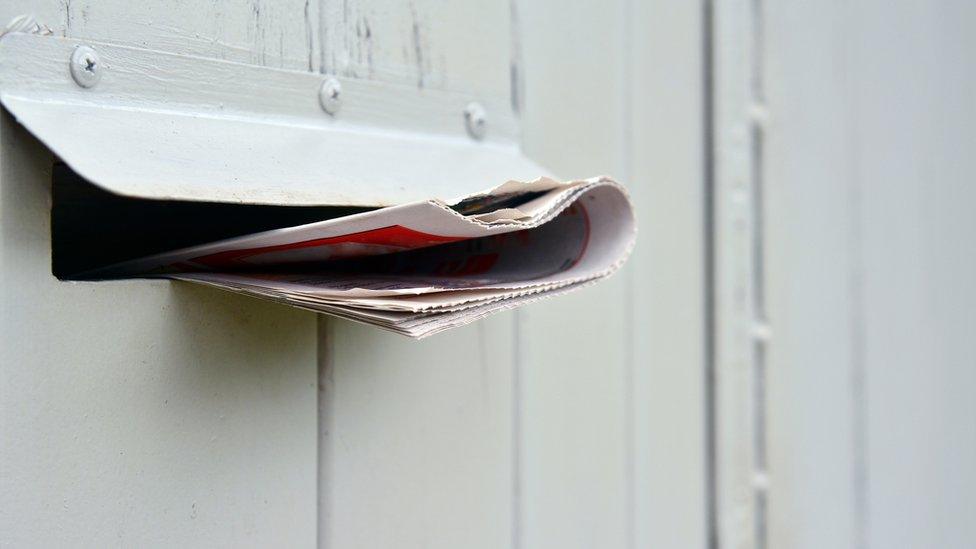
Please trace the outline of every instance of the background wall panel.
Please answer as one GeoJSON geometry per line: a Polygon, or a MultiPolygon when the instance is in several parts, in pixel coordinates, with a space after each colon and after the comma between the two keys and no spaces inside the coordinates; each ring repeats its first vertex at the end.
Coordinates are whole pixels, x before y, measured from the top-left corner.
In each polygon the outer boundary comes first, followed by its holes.
{"type": "Polygon", "coordinates": [[[773,543],[801,547],[968,547],[976,534],[971,518],[976,490],[976,409],[970,394],[976,383],[973,307],[976,303],[972,180],[976,167],[972,159],[975,73],[967,55],[975,45],[965,26],[976,14],[970,4],[955,2],[896,4],[868,1],[806,7],[800,3],[770,3],[766,20],[770,119],[769,163],[770,259],[775,341],[782,342],[772,355],[771,421],[777,425],[770,440],[774,454],[770,476],[773,543]]]}
{"type": "Polygon", "coordinates": [[[697,2],[635,2],[626,10],[629,58],[624,74],[627,106],[622,114],[628,142],[625,146],[629,166],[624,173],[637,208],[642,229],[637,248],[624,276],[628,277],[632,355],[633,522],[636,548],[679,548],[706,546],[705,363],[706,312],[704,246],[704,124],[703,9],[697,2]]]}
{"type": "Polygon", "coordinates": [[[850,101],[850,87],[859,70],[850,53],[850,38],[857,28],[845,1],[816,6],[786,5],[769,2],[761,14],[766,32],[764,79],[770,117],[762,165],[756,168],[764,173],[767,249],[768,313],[773,335],[768,364],[770,486],[769,531],[771,546],[814,547],[862,547],[861,533],[865,519],[858,494],[861,427],[858,422],[857,365],[858,355],[857,282],[854,277],[859,251],[855,221],[857,190],[855,127],[857,116],[850,101]]]}
{"type": "Polygon", "coordinates": [[[343,321],[323,320],[321,403],[321,547],[504,547],[511,541],[512,505],[512,319],[508,314],[420,342],[343,321]]]}
{"type": "MultiPolygon", "coordinates": [[[[165,282],[65,284],[37,274],[47,272],[47,153],[8,119],[3,128],[4,310],[30,311],[10,317],[4,361],[4,426],[29,445],[4,447],[4,485],[39,518],[60,526],[47,532],[51,541],[110,540],[141,544],[268,545],[269,539],[307,547],[316,531],[320,547],[683,547],[704,545],[704,357],[701,11],[698,6],[624,0],[589,5],[537,0],[506,2],[386,1],[183,2],[178,6],[73,0],[5,4],[0,17],[32,12],[56,34],[289,69],[343,74],[411,88],[460,90],[507,99],[522,114],[524,150],[565,178],[612,174],[631,187],[643,231],[629,267],[610,282],[417,343],[343,321],[315,317],[231,295],[165,282]],[[61,449],[77,460],[30,494],[28,481],[51,470],[61,449]],[[36,350],[38,327],[62,339],[36,350]],[[80,509],[72,502],[82,493],[99,496],[80,509]],[[65,381],[50,368],[54,363],[68,365],[65,381]],[[48,431],[40,438],[28,431],[32,424],[48,431]],[[67,507],[50,506],[67,493],[67,507]]],[[[38,527],[26,514],[2,514],[18,537],[38,527]]]]}
{"type": "Polygon", "coordinates": [[[282,542],[305,546],[314,544],[316,525],[314,478],[316,469],[315,320],[312,314],[179,283],[138,281],[99,283],[57,281],[50,272],[49,197],[52,156],[5,113],[0,118],[0,271],[0,433],[0,545],[16,547],[74,545],[210,546],[217,545],[264,546],[282,542]]]}
{"type": "Polygon", "coordinates": [[[976,6],[963,2],[894,5],[866,0],[858,4],[855,15],[858,26],[851,39],[858,72],[853,84],[859,201],[856,205],[861,254],[858,269],[860,291],[863,385],[866,533],[871,547],[968,546],[976,536],[976,524],[972,519],[976,502],[976,403],[971,394],[976,385],[976,250],[976,219],[973,215],[976,137],[972,128],[976,120],[976,69],[968,53],[976,49],[976,41],[966,23],[976,18],[976,6]]]}
{"type": "Polygon", "coordinates": [[[572,6],[549,2],[519,3],[525,76],[524,143],[527,152],[565,178],[610,173],[625,181],[634,196],[641,230],[635,255],[623,272],[610,282],[560,300],[532,305],[520,315],[522,395],[523,541],[524,547],[686,547],[705,544],[703,317],[701,12],[699,5],[676,6],[665,2],[617,2],[572,6]]]}

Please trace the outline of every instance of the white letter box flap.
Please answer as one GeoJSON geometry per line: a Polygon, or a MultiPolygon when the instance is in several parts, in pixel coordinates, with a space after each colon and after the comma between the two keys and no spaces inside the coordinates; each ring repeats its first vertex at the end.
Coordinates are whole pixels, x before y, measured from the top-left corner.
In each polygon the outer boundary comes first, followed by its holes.
{"type": "Polygon", "coordinates": [[[450,199],[495,186],[510,179],[531,180],[546,172],[522,155],[517,145],[517,125],[506,98],[495,98],[253,66],[239,63],[41,35],[10,33],[0,38],[0,102],[32,133],[86,180],[117,194],[147,198],[258,204],[386,206],[435,197],[450,199]],[[465,109],[474,102],[487,112],[483,138],[475,139],[466,128],[465,109]],[[97,72],[97,78],[75,79],[69,66],[78,47],[95,52],[88,64],[74,70],[97,72]],[[325,81],[340,84],[339,108],[332,115],[324,109],[319,95],[325,81]]]}

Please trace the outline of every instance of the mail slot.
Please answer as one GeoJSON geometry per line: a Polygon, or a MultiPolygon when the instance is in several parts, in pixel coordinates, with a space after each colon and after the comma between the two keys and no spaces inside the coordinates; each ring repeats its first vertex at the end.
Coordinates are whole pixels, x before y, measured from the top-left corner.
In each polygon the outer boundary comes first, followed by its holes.
{"type": "Polygon", "coordinates": [[[575,290],[611,275],[623,263],[633,246],[636,229],[631,204],[621,186],[607,177],[563,184],[543,177],[532,182],[512,182],[449,204],[435,199],[388,207],[252,205],[144,199],[119,196],[91,185],[62,163],[52,170],[52,266],[59,277],[76,280],[161,277],[200,283],[362,322],[414,337],[425,337],[525,303],[575,290]]]}
{"type": "Polygon", "coordinates": [[[59,158],[52,175],[52,270],[58,278],[76,280],[166,277],[195,282],[371,324],[415,337],[428,336],[528,302],[574,290],[613,274],[627,258],[634,243],[637,225],[624,187],[607,177],[559,183],[519,152],[512,115],[502,108],[488,121],[489,108],[474,96],[376,85],[301,72],[269,69],[33,34],[9,34],[0,39],[0,57],[11,60],[0,69],[0,102],[59,158]]]}

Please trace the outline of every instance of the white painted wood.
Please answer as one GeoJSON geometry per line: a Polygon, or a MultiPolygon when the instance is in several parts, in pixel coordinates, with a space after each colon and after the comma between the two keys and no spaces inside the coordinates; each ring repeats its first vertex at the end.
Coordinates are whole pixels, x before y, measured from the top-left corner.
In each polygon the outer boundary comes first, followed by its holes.
{"type": "Polygon", "coordinates": [[[313,315],[227,294],[166,282],[62,283],[50,273],[49,194],[52,157],[5,113],[0,120],[0,433],[0,545],[12,547],[90,545],[164,546],[266,546],[281,543],[296,546],[314,544],[316,520],[314,478],[316,469],[315,420],[315,325],[313,315]]]}
{"type": "Polygon", "coordinates": [[[508,98],[511,92],[509,43],[511,35],[509,5],[504,2],[450,2],[442,0],[417,0],[407,3],[391,0],[350,1],[344,0],[234,0],[218,2],[195,0],[178,3],[74,0],[19,0],[0,7],[3,22],[18,14],[31,12],[58,35],[271,67],[335,74],[347,77],[437,89],[478,92],[494,98],[508,98]]]}
{"type": "Polygon", "coordinates": [[[5,23],[15,16],[26,13],[34,15],[38,22],[51,29],[54,35],[177,53],[287,69],[306,69],[310,64],[316,3],[304,0],[235,0],[219,2],[195,0],[176,3],[70,0],[12,0],[0,6],[0,20],[5,23]]]}
{"type": "Polygon", "coordinates": [[[870,547],[967,547],[976,539],[976,399],[972,397],[976,382],[976,260],[974,203],[976,168],[974,128],[976,121],[976,66],[959,56],[976,48],[976,41],[967,24],[976,17],[976,5],[949,1],[894,6],[869,0],[859,3],[854,14],[859,27],[849,36],[857,69],[851,97],[854,107],[859,199],[856,208],[861,257],[858,268],[863,376],[866,484],[866,536],[870,547]]]}
{"type": "Polygon", "coordinates": [[[775,547],[970,547],[976,533],[972,519],[976,489],[976,411],[971,394],[976,384],[973,308],[976,303],[976,261],[971,240],[976,231],[970,210],[974,197],[973,127],[976,117],[971,98],[976,74],[960,56],[974,47],[965,23],[976,15],[969,4],[949,2],[896,4],[866,1],[808,7],[795,4],[770,6],[767,20],[770,118],[769,167],[770,252],[771,316],[777,334],[771,362],[772,488],[771,527],[775,547]]]}
{"type": "Polygon", "coordinates": [[[755,151],[755,133],[762,128],[754,113],[762,106],[752,80],[756,60],[753,54],[754,21],[751,10],[753,4],[745,0],[727,0],[714,2],[713,43],[714,149],[714,305],[715,323],[714,392],[715,526],[718,546],[732,548],[765,548],[766,533],[764,503],[767,473],[765,463],[764,420],[761,407],[764,371],[760,346],[766,344],[755,336],[764,318],[755,243],[761,236],[761,228],[757,222],[759,184],[755,151]]]}
{"type": "Polygon", "coordinates": [[[332,353],[324,358],[322,433],[328,459],[322,464],[323,488],[321,547],[473,547],[496,548],[510,545],[512,520],[512,361],[514,336],[509,312],[447,334],[418,342],[348,322],[327,320],[324,336],[332,353]]]}
{"type": "Polygon", "coordinates": [[[629,20],[628,65],[621,76],[630,89],[622,116],[630,134],[624,174],[637,209],[641,230],[636,251],[621,276],[628,277],[629,294],[625,308],[630,310],[632,357],[632,471],[634,547],[651,549],[706,547],[704,354],[703,175],[703,24],[701,7],[696,3],[634,2],[626,16],[629,20]]]}
{"type": "Polygon", "coordinates": [[[509,3],[478,0],[459,1],[441,0],[416,0],[409,2],[394,0],[374,0],[354,2],[343,0],[325,0],[319,5],[321,48],[321,72],[411,86],[422,89],[447,89],[479,94],[492,99],[508,99],[511,92],[509,77],[512,28],[509,3]]]}
{"type": "Polygon", "coordinates": [[[850,56],[849,39],[859,29],[844,1],[815,6],[766,2],[764,16],[766,41],[764,52],[769,118],[765,155],[768,277],[768,315],[775,334],[768,356],[770,495],[769,522],[771,547],[865,547],[866,540],[859,539],[865,518],[858,506],[857,436],[855,378],[857,355],[857,302],[854,273],[858,260],[857,231],[854,225],[857,187],[855,126],[858,115],[850,101],[851,80],[861,69],[850,56]]]}
{"type": "Polygon", "coordinates": [[[96,1],[62,0],[63,14],[61,19],[66,36],[219,59],[225,59],[242,63],[292,69],[306,69],[309,62],[309,30],[312,24],[309,2],[305,0],[235,0],[216,2],[197,0],[176,3],[155,2],[96,1]]]}
{"type": "MultiPolygon", "coordinates": [[[[630,404],[626,398],[630,377],[628,320],[626,316],[627,280],[622,275],[577,294],[532,305],[519,312],[520,432],[521,487],[519,546],[528,548],[625,547],[631,544],[629,426],[630,404]]],[[[525,152],[559,174],[617,173],[624,168],[623,99],[624,95],[623,14],[620,3],[565,6],[558,2],[525,2],[518,5],[521,26],[525,95],[523,115],[525,152]]]]}
{"type": "MultiPolygon", "coordinates": [[[[152,488],[142,509],[153,510],[161,533],[122,504],[105,504],[116,493],[128,494],[109,473],[70,478],[79,493],[96,481],[107,496],[88,504],[82,517],[112,536],[127,524],[123,544],[310,545],[309,511],[317,514],[319,547],[690,547],[704,545],[700,13],[696,7],[618,0],[603,6],[539,2],[184,2],[177,7],[82,0],[0,5],[0,15],[34,11],[58,36],[299,71],[338,74],[352,85],[388,84],[424,94],[479,97],[492,106],[522,110],[527,153],[564,175],[621,174],[633,188],[643,229],[630,271],[584,292],[416,343],[338,320],[321,319],[318,476],[308,472],[309,392],[273,405],[259,364],[300,361],[273,370],[275,380],[308,377],[308,346],[284,337],[292,332],[307,334],[309,316],[198,289],[192,298],[175,303],[181,290],[166,283],[63,284],[37,276],[29,282],[38,294],[56,292],[40,321],[54,333],[107,331],[99,316],[121,299],[127,303],[125,344],[113,350],[55,347],[76,376],[106,359],[98,380],[133,379],[118,364],[165,363],[183,373],[191,364],[227,361],[206,383],[232,383],[238,392],[219,393],[241,421],[230,429],[239,440],[251,434],[259,449],[203,468],[193,484],[214,522],[190,528],[177,515],[182,476],[162,468],[153,483],[139,485],[135,466],[186,458],[219,431],[201,400],[179,391],[194,406],[165,425],[168,454],[146,452],[122,477],[133,485],[152,488]],[[163,339],[158,354],[147,356],[147,343],[191,319],[185,348],[163,339]],[[84,301],[64,320],[50,310],[83,291],[84,301]],[[254,465],[250,484],[239,482],[242,463],[254,465]],[[249,373],[231,381],[224,372],[240,365],[249,373]],[[215,510],[211,506],[222,494],[239,498],[215,510]],[[266,505],[268,479],[282,479],[266,505]],[[254,340],[244,344],[222,330],[234,330],[254,340]],[[230,319],[214,319],[212,310],[229,311],[230,319]],[[267,464],[270,451],[284,460],[267,464]]],[[[115,434],[122,428],[108,419],[145,416],[144,402],[163,390],[144,380],[149,396],[107,395],[114,405],[95,417],[115,434]]],[[[85,522],[62,522],[48,509],[39,518],[60,525],[52,540],[89,539],[85,522]]],[[[115,442],[109,435],[72,442],[77,455],[104,455],[91,442],[115,442]]],[[[91,401],[76,396],[67,411],[83,416],[91,401]]],[[[35,469],[11,482],[20,500],[35,469]]],[[[30,247],[36,270],[48,254],[30,247]]],[[[23,326],[13,333],[19,340],[35,342],[23,326]]],[[[129,443],[148,446],[147,436],[130,434],[129,443]]],[[[379,178],[392,167],[371,163],[379,178]]]]}
{"type": "Polygon", "coordinates": [[[27,15],[34,17],[35,21],[45,29],[49,29],[53,35],[63,36],[65,32],[65,19],[66,13],[65,0],[36,0],[32,1],[20,0],[15,1],[11,0],[0,5],[0,28],[4,28],[17,17],[27,15]]]}

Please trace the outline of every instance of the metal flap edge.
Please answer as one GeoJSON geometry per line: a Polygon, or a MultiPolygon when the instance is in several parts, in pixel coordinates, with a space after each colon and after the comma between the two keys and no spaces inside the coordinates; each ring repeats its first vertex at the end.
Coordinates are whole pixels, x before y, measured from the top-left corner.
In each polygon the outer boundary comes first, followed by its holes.
{"type": "Polygon", "coordinates": [[[269,68],[108,44],[88,43],[57,37],[14,33],[0,37],[0,102],[27,129],[84,178],[116,194],[146,198],[260,204],[384,206],[436,197],[448,200],[499,185],[510,179],[530,180],[549,173],[524,156],[518,147],[517,122],[505,98],[494,98],[269,68]],[[72,76],[71,59],[79,47],[92,48],[97,73],[94,84],[72,76]],[[332,115],[323,110],[318,95],[326,80],[341,86],[339,109],[332,115]],[[465,109],[474,103],[486,113],[485,133],[479,140],[466,127],[465,109]]]}

